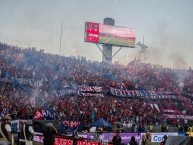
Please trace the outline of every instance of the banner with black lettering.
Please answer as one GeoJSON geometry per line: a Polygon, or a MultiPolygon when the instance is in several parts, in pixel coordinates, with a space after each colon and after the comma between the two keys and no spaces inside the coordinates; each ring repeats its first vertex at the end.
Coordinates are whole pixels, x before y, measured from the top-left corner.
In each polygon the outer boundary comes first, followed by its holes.
{"type": "Polygon", "coordinates": [[[102,93],[86,93],[82,92],[82,96],[87,97],[104,97],[104,94],[102,93]]]}
{"type": "Polygon", "coordinates": [[[146,96],[146,98],[153,99],[176,99],[178,98],[174,95],[158,95],[156,96],[146,96]]]}
{"type": "Polygon", "coordinates": [[[95,93],[102,93],[102,87],[98,86],[88,86],[83,84],[83,85],[80,86],[81,91],[84,92],[89,92],[92,93],[90,92],[95,93]]]}
{"type": "MultiPolygon", "coordinates": [[[[147,90],[126,90],[110,87],[108,93],[114,96],[119,97],[145,97],[151,99],[177,99],[177,96],[175,95],[170,95],[169,93],[165,92],[159,92],[147,90]]],[[[57,96],[64,96],[68,95],[75,94],[79,96],[82,96],[86,97],[93,96],[104,97],[105,94],[107,90],[105,92],[101,86],[89,86],[84,84],[80,85],[74,84],[70,86],[72,87],[68,87],[61,89],[63,90],[54,90],[54,92],[56,95],[57,96]]]]}
{"type": "Polygon", "coordinates": [[[126,90],[115,88],[110,87],[110,94],[114,96],[121,97],[146,97],[152,99],[167,99],[165,98],[171,99],[171,98],[175,99],[177,98],[173,95],[168,95],[167,93],[163,92],[158,92],[146,90],[126,90]]]}
{"type": "Polygon", "coordinates": [[[54,92],[56,95],[57,96],[61,97],[59,96],[63,96],[75,94],[78,92],[75,90],[70,88],[66,88],[66,89],[56,91],[55,89],[54,92]]]}
{"type": "Polygon", "coordinates": [[[175,115],[169,114],[165,114],[163,115],[169,118],[181,119],[186,120],[184,119],[189,120],[193,120],[193,116],[183,115],[175,115]]]}

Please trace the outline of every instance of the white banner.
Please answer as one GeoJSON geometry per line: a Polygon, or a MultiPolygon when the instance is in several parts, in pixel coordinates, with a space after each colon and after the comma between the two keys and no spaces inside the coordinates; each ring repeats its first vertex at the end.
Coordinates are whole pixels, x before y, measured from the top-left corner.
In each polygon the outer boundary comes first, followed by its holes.
{"type": "Polygon", "coordinates": [[[35,137],[34,135],[33,141],[39,142],[43,143],[43,140],[44,138],[42,133],[39,133],[35,132],[35,137]]]}
{"type": "Polygon", "coordinates": [[[171,136],[178,136],[178,135],[177,131],[176,133],[168,133],[165,132],[161,133],[152,133],[151,140],[151,142],[159,142],[163,141],[163,137],[164,135],[171,136]]]}
{"type": "Polygon", "coordinates": [[[80,88],[82,92],[96,92],[101,93],[102,91],[102,87],[98,86],[91,86],[81,85],[80,88]]]}
{"type": "MultiPolygon", "coordinates": [[[[163,141],[163,137],[164,135],[171,136],[178,136],[178,133],[176,132],[170,132],[172,133],[168,132],[165,132],[161,133],[151,133],[151,142],[162,142],[163,141]]],[[[146,133],[141,133],[141,137],[142,139],[142,135],[146,133]]]]}
{"type": "Polygon", "coordinates": [[[184,119],[189,120],[193,120],[193,116],[183,115],[173,115],[169,114],[165,114],[163,115],[169,118],[174,118],[183,119],[186,120],[184,119]]]}
{"type": "Polygon", "coordinates": [[[21,130],[21,128],[26,121],[27,120],[14,120],[12,121],[11,122],[11,127],[13,132],[20,132],[21,130]]]}

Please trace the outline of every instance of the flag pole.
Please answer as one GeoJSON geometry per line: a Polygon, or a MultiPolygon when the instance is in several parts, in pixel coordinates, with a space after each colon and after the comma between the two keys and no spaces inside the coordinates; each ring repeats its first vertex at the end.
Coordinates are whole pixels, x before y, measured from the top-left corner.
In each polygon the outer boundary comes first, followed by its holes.
{"type": "Polygon", "coordinates": [[[63,23],[63,22],[62,22],[61,26],[61,30],[60,41],[60,45],[59,54],[59,56],[61,51],[61,47],[62,35],[63,23]]]}

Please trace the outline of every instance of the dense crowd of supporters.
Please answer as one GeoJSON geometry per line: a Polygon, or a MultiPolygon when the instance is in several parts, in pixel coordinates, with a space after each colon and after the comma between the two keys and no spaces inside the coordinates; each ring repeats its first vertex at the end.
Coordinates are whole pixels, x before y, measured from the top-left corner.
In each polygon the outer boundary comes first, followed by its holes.
{"type": "Polygon", "coordinates": [[[191,96],[193,96],[193,72],[190,67],[190,70],[165,68],[159,65],[155,65],[144,63],[134,60],[126,65],[126,66],[119,63],[111,64],[87,60],[83,57],[62,56],[46,53],[42,50],[37,50],[34,48],[21,48],[17,46],[12,46],[4,43],[0,43],[0,72],[1,76],[0,85],[0,109],[1,117],[10,113],[13,119],[33,119],[37,111],[41,109],[46,109],[50,111],[54,117],[54,119],[61,120],[77,120],[82,121],[86,125],[102,117],[111,123],[118,122],[135,122],[135,124],[161,124],[165,122],[169,124],[177,125],[181,119],[171,119],[164,116],[164,110],[175,110],[176,114],[192,115],[191,105],[187,108],[187,103],[192,104],[191,96]],[[140,97],[124,98],[116,97],[109,93],[109,87],[111,87],[123,90],[148,90],[158,92],[167,92],[173,94],[178,97],[172,99],[148,99],[144,97],[140,97]],[[63,89],[67,86],[69,87],[84,85],[91,86],[101,86],[104,96],[82,96],[74,93],[58,96],[56,95],[55,91],[63,89]],[[177,95],[174,90],[184,94],[190,98],[184,97],[185,101],[177,95]],[[21,79],[31,80],[29,84],[21,83],[21,79]],[[159,108],[153,107],[149,104],[157,104],[159,108]]]}

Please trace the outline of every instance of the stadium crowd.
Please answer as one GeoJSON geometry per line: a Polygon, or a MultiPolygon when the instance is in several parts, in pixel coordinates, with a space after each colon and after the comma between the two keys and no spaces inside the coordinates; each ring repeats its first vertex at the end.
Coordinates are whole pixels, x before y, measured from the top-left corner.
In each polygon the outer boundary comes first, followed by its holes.
{"type": "MultiPolygon", "coordinates": [[[[0,109],[1,117],[10,114],[13,119],[34,119],[37,111],[43,109],[49,111],[54,119],[59,120],[76,120],[84,122],[85,126],[102,117],[110,123],[120,122],[124,124],[125,122],[132,127],[134,123],[141,126],[153,124],[153,125],[166,123],[172,125],[177,125],[180,123],[184,124],[184,119],[172,118],[174,119],[168,118],[163,114],[176,114],[193,115],[191,107],[192,101],[191,96],[193,96],[193,72],[190,67],[190,70],[165,68],[159,65],[155,65],[148,63],[144,63],[134,60],[125,66],[117,62],[113,64],[104,63],[100,62],[87,60],[83,57],[62,56],[46,53],[42,50],[36,50],[36,48],[22,48],[10,45],[4,43],[0,43],[0,109]],[[175,98],[165,99],[167,98],[153,99],[143,96],[124,97],[116,96],[110,93],[110,88],[114,88],[122,90],[143,90],[159,92],[175,96],[175,98]],[[96,92],[87,96],[81,95],[79,87],[82,86],[100,86],[102,89],[100,96],[96,92]],[[69,90],[61,95],[55,95],[58,90],[69,90]],[[186,97],[179,97],[176,91],[186,95],[186,97]],[[187,107],[188,102],[190,105],[187,107]]],[[[42,119],[49,119],[45,117],[42,119]]]]}

